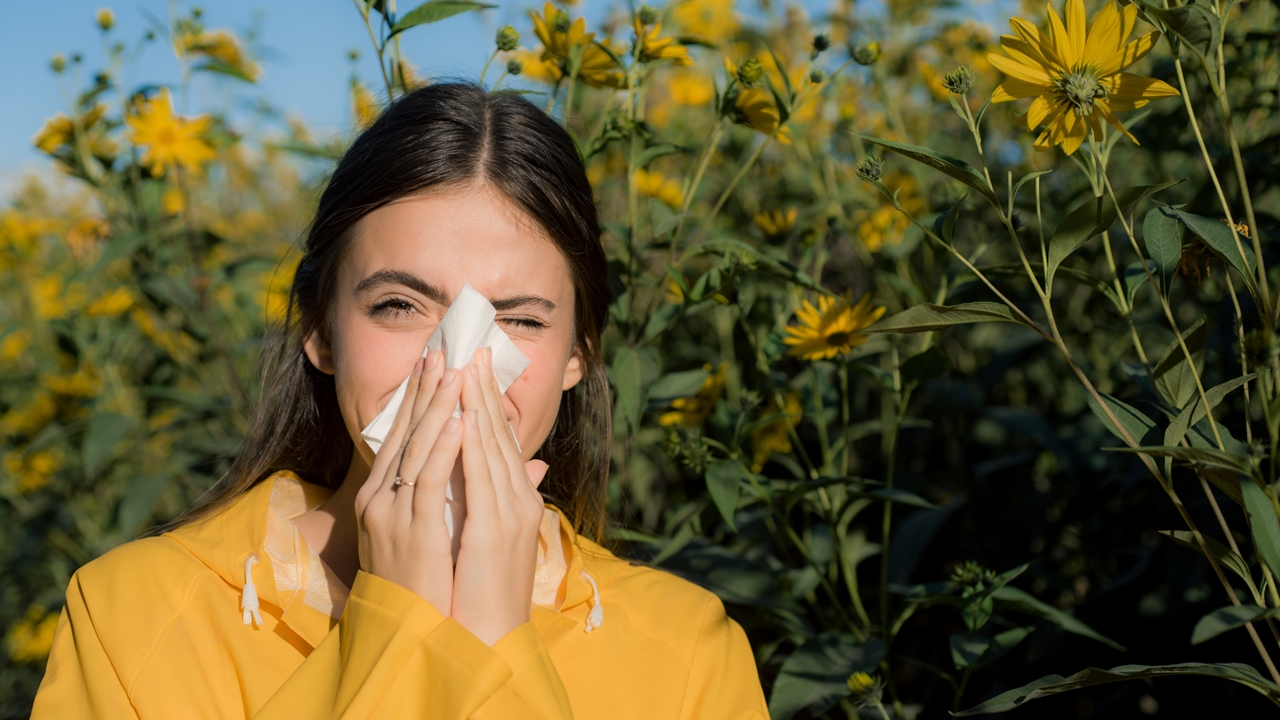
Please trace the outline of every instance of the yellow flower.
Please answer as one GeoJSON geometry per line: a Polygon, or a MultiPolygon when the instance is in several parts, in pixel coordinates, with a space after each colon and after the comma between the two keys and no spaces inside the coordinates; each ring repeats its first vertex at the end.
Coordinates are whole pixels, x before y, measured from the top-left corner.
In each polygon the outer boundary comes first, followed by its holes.
{"type": "Polygon", "coordinates": [[[673,279],[669,277],[665,280],[664,287],[664,300],[670,304],[680,304],[684,302],[684,294],[679,284],[673,279]]]}
{"type": "Polygon", "coordinates": [[[179,330],[169,330],[158,326],[152,316],[141,307],[135,306],[130,313],[130,318],[142,333],[159,347],[167,352],[172,358],[180,363],[189,363],[197,353],[197,346],[195,340],[189,335],[179,330]]]}
{"type": "Polygon", "coordinates": [[[115,18],[113,12],[108,8],[100,8],[95,14],[95,21],[102,31],[109,31],[115,24],[115,18]]]}
{"type": "MultiPolygon", "coordinates": [[[[799,394],[793,392],[786,395],[780,417],[754,430],[751,436],[753,455],[752,472],[759,473],[765,464],[773,455],[791,452],[790,430],[798,424],[803,415],[799,394]]],[[[765,414],[777,414],[778,409],[776,405],[765,414]]]]}
{"type": "Polygon", "coordinates": [[[776,237],[785,235],[793,228],[797,215],[797,211],[794,207],[784,211],[778,209],[768,212],[757,213],[753,218],[753,223],[763,231],[767,236],[776,237]]]}
{"type": "Polygon", "coordinates": [[[60,318],[72,311],[81,308],[85,300],[85,293],[82,283],[72,282],[64,286],[62,278],[54,273],[32,281],[30,288],[33,313],[38,320],[47,320],[60,318]]]}
{"type": "Polygon", "coordinates": [[[48,424],[57,414],[57,407],[52,395],[42,390],[38,390],[34,395],[31,403],[25,406],[12,408],[0,417],[0,434],[9,435],[34,435],[48,424]]]}
{"type": "Polygon", "coordinates": [[[756,87],[742,90],[735,99],[736,121],[754,128],[767,135],[776,133],[774,138],[784,144],[790,144],[789,128],[784,127],[778,130],[780,117],[771,94],[763,88],[756,87]]]}
{"type": "Polygon", "coordinates": [[[0,338],[0,362],[11,363],[20,358],[30,345],[31,341],[31,332],[24,328],[9,333],[0,338]]]}
{"type": "Polygon", "coordinates": [[[104,219],[93,217],[85,217],[76,222],[66,236],[65,240],[73,255],[78,259],[85,257],[97,244],[108,236],[110,228],[104,219]]]}
{"type": "Polygon", "coordinates": [[[677,209],[681,207],[683,198],[680,183],[657,172],[649,172],[642,168],[637,170],[635,179],[637,190],[641,195],[658,199],[672,209],[677,209]]]}
{"type": "Polygon", "coordinates": [[[377,100],[369,88],[362,83],[353,79],[351,89],[353,119],[357,128],[363,131],[372,125],[377,119],[381,112],[381,108],[377,100]]]}
{"type": "Polygon", "coordinates": [[[645,63],[668,59],[672,60],[674,65],[688,66],[694,64],[687,48],[677,43],[675,37],[659,37],[662,23],[657,23],[646,29],[637,16],[634,20],[634,28],[637,40],[640,44],[639,61],[645,63]]]}
{"type": "Polygon", "coordinates": [[[672,11],[672,20],[686,32],[713,45],[719,45],[734,35],[738,28],[738,22],[733,10],[735,0],[687,0],[676,5],[672,11]]]}
{"type": "Polygon", "coordinates": [[[286,319],[289,292],[296,272],[298,257],[291,257],[263,274],[260,279],[260,288],[256,296],[259,306],[263,308],[266,321],[271,324],[280,324],[286,319]]]}
{"type": "Polygon", "coordinates": [[[577,77],[588,85],[598,88],[606,87],[621,88],[626,87],[626,77],[611,56],[595,42],[595,33],[585,33],[585,17],[570,21],[566,13],[547,1],[541,16],[534,12],[530,12],[536,34],[541,41],[544,48],[540,56],[543,61],[554,61],[555,81],[569,73],[569,65],[574,49],[581,47],[580,63],[577,77]]]}
{"type": "Polygon", "coordinates": [[[544,60],[540,51],[518,50],[513,57],[522,63],[522,70],[521,75],[549,84],[554,84],[561,76],[560,66],[556,60],[552,59],[544,60]]]}
{"type": "Polygon", "coordinates": [[[1083,0],[1066,0],[1066,25],[1052,7],[1048,6],[1049,28],[1044,34],[1031,23],[1018,17],[1010,20],[1016,36],[1001,36],[1001,45],[1007,55],[989,54],[989,62],[1008,77],[996,90],[991,102],[1005,102],[1023,98],[1034,98],[1025,119],[1029,130],[1045,126],[1033,145],[1038,150],[1047,150],[1058,144],[1068,156],[1078,150],[1090,129],[1096,141],[1102,138],[1102,119],[1136,142],[1114,113],[1134,110],[1147,104],[1152,99],[1178,95],[1178,91],[1162,81],[1119,71],[1145,56],[1154,46],[1160,34],[1156,30],[1126,44],[1139,12],[1136,5],[1127,5],[1121,11],[1113,1],[1099,10],[1087,32],[1083,0]]]}
{"type": "Polygon", "coordinates": [[[870,293],[866,293],[852,308],[848,295],[840,298],[825,296],[820,297],[817,309],[807,299],[796,313],[801,325],[786,327],[787,336],[782,342],[793,346],[787,353],[809,360],[828,359],[848,353],[851,349],[866,342],[867,336],[859,332],[875,323],[886,312],[884,307],[872,308],[870,293]]]}
{"type": "Polygon", "coordinates": [[[147,148],[141,162],[156,176],[162,175],[169,165],[179,166],[199,175],[201,164],[215,158],[214,148],[201,136],[208,131],[211,120],[207,115],[188,120],[174,115],[170,93],[166,88],[151,99],[143,101],[132,109],[124,120],[130,130],[127,136],[130,142],[147,148]]]}
{"type": "Polygon", "coordinates": [[[711,80],[696,72],[682,70],[675,72],[672,76],[668,87],[671,98],[675,104],[685,106],[701,106],[711,101],[714,97],[715,88],[711,80]]]}
{"type": "Polygon", "coordinates": [[[98,104],[74,120],[64,114],[60,113],[46,121],[32,142],[39,149],[48,154],[53,154],[63,147],[73,144],[77,130],[81,133],[86,133],[89,128],[97,123],[104,115],[107,106],[98,104]]]}
{"type": "Polygon", "coordinates": [[[162,212],[168,215],[180,215],[186,208],[186,202],[183,193],[177,187],[169,187],[163,194],[160,202],[162,212]]]}
{"type": "Polygon", "coordinates": [[[258,65],[248,59],[237,38],[227,30],[213,30],[194,33],[188,32],[179,34],[175,39],[178,53],[184,56],[192,55],[204,57],[213,62],[211,67],[240,77],[251,82],[256,81],[261,71],[258,65]]]}
{"type": "MultiPolygon", "coordinates": [[[[857,236],[862,245],[870,252],[876,252],[886,245],[895,245],[901,241],[911,222],[886,200],[882,198],[880,206],[873,210],[862,210],[855,212],[854,219],[857,224],[857,236]]],[[[927,204],[917,191],[917,186],[912,176],[904,173],[891,173],[882,181],[887,187],[898,190],[898,201],[905,211],[913,215],[918,215],[926,209],[927,204]]]]}
{"type": "Polygon", "coordinates": [[[6,453],[3,460],[3,470],[12,480],[14,490],[21,494],[29,494],[47,485],[56,471],[62,466],[62,458],[56,449],[49,448],[25,454],[17,450],[6,453]]]}
{"type": "MultiPolygon", "coordinates": [[[[682,425],[686,427],[696,427],[701,425],[714,410],[723,393],[728,365],[722,362],[717,369],[709,374],[696,394],[688,397],[674,399],[671,404],[672,410],[665,413],[659,418],[659,425],[666,426],[682,425]]],[[[705,365],[704,369],[711,372],[711,365],[705,365]]]]}
{"type": "Polygon", "coordinates": [[[86,398],[95,396],[101,388],[101,383],[96,373],[91,366],[85,366],[73,373],[64,375],[42,374],[39,378],[39,384],[56,395],[80,398],[86,398]]]}
{"type": "Polygon", "coordinates": [[[28,610],[25,618],[9,628],[6,639],[10,659],[17,663],[24,664],[39,662],[47,657],[51,648],[59,616],[58,614],[48,613],[43,607],[32,605],[28,610]]]}
{"type": "Polygon", "coordinates": [[[128,288],[123,286],[116,288],[93,301],[85,308],[85,314],[90,317],[113,317],[128,311],[133,305],[135,301],[134,296],[128,288]]]}

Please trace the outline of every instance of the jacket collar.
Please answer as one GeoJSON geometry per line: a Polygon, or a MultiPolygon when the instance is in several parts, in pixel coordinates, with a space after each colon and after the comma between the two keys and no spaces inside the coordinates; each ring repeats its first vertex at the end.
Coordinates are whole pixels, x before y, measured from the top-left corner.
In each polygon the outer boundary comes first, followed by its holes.
{"type": "MultiPolygon", "coordinates": [[[[259,560],[253,567],[252,573],[260,603],[277,609],[279,619],[314,648],[336,624],[337,620],[301,602],[294,602],[293,594],[282,598],[278,592],[272,565],[264,550],[270,504],[275,483],[283,477],[299,482],[305,493],[308,507],[318,504],[333,491],[302,480],[292,473],[283,471],[262,480],[214,515],[164,534],[180,544],[231,586],[242,589],[245,585],[245,560],[255,552],[259,560]]],[[[592,586],[583,576],[583,570],[591,576],[602,592],[627,564],[599,545],[577,534],[563,512],[553,505],[547,504],[559,514],[561,531],[573,556],[566,563],[565,598],[558,611],[538,606],[533,607],[531,617],[546,647],[550,649],[576,628],[581,633],[594,600],[592,586]]],[[[228,611],[239,613],[238,607],[228,611]]]]}

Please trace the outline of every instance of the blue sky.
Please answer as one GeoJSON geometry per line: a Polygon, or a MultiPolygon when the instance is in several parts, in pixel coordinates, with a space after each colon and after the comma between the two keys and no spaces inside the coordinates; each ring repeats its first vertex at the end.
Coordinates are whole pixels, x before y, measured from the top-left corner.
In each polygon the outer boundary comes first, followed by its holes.
{"type": "MultiPolygon", "coordinates": [[[[351,48],[362,52],[358,73],[369,82],[379,77],[367,34],[352,0],[207,0],[200,4],[208,28],[230,28],[242,36],[256,30],[259,60],[265,72],[257,87],[246,93],[230,79],[202,77],[190,96],[199,104],[185,111],[229,110],[233,119],[249,117],[245,109],[227,106],[235,99],[261,97],[281,112],[301,117],[318,136],[348,133],[350,120],[347,86],[351,71],[347,55],[351,48]]],[[[188,8],[194,3],[163,0],[58,0],[55,4],[5,0],[0,5],[0,95],[5,101],[0,117],[0,191],[26,172],[46,172],[51,164],[30,143],[44,120],[67,107],[71,84],[50,72],[49,59],[56,53],[83,53],[82,75],[89,76],[105,62],[102,37],[92,18],[99,7],[111,7],[117,20],[110,37],[132,46],[151,25],[147,15],[164,20],[172,8],[188,8]]],[[[526,12],[535,2],[491,0],[497,9],[460,15],[433,26],[420,27],[401,36],[405,55],[427,75],[476,78],[491,49],[495,30],[508,22],[523,31],[529,27],[526,12]]],[[[177,83],[177,64],[166,42],[156,40],[143,50],[125,87],[147,82],[177,83]]],[[[577,7],[592,28],[618,3],[613,0],[583,0],[577,7]]],[[[811,17],[822,13],[831,0],[802,0],[811,17]]],[[[749,13],[759,7],[753,0],[739,0],[739,10],[749,13]]],[[[524,45],[537,44],[532,38],[525,38],[524,45]]],[[[409,8],[414,0],[400,3],[409,8]]]]}

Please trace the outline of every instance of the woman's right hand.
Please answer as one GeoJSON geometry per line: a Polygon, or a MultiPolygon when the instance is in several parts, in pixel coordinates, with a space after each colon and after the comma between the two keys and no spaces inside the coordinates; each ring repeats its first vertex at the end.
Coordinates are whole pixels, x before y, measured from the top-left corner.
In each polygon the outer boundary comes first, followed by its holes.
{"type": "Polygon", "coordinates": [[[450,615],[453,579],[451,544],[445,523],[445,489],[458,457],[463,435],[460,421],[452,416],[460,397],[462,383],[455,369],[446,369],[442,353],[433,351],[414,365],[403,402],[371,468],[370,475],[357,494],[355,502],[360,568],[419,594],[445,616],[450,615]],[[398,475],[405,482],[398,487],[393,483],[398,475]]]}

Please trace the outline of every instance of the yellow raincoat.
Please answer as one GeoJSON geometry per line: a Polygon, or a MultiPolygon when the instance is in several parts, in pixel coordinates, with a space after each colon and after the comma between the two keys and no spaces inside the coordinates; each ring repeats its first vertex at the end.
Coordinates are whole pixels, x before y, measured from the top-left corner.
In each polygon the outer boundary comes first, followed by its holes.
{"type": "Polygon", "coordinates": [[[79,569],[71,579],[45,676],[34,703],[34,720],[94,718],[246,718],[302,720],[325,718],[541,718],[552,719],[767,718],[767,712],[751,649],[740,626],[728,617],[716,595],[659,570],[631,565],[575,533],[559,513],[566,565],[558,608],[533,605],[532,618],[490,647],[417,595],[389,581],[361,571],[348,591],[319,560],[287,518],[321,503],[332,491],[280,472],[257,485],[219,514],[162,536],[129,542],[79,569]],[[250,558],[262,622],[245,623],[241,607],[246,587],[246,560],[250,558]],[[298,502],[282,516],[275,488],[294,493],[298,502]],[[588,632],[586,620],[593,609],[603,622],[588,632]]]}

